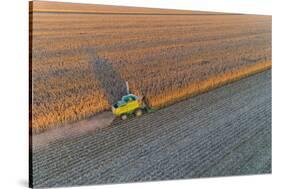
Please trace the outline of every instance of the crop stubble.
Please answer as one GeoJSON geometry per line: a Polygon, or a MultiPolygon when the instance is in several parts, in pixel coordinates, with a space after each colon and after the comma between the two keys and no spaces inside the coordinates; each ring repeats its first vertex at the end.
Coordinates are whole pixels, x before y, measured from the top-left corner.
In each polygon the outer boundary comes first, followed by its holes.
{"type": "Polygon", "coordinates": [[[54,142],[47,148],[33,152],[33,170],[35,186],[41,187],[56,186],[62,186],[125,182],[188,178],[211,176],[222,176],[244,174],[271,173],[271,72],[267,71],[191,99],[181,102],[160,110],[155,113],[146,115],[139,119],[133,119],[126,122],[116,122],[110,127],[100,130],[94,135],[90,134],[79,137],[54,142]]]}

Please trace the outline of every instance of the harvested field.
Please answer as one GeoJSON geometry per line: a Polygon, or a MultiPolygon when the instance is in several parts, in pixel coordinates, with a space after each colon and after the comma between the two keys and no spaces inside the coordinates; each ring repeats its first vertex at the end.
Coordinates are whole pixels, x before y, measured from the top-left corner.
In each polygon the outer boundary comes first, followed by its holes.
{"type": "Polygon", "coordinates": [[[198,93],[266,69],[271,68],[271,16],[224,14],[214,14],[190,11],[184,11],[106,6],[66,4],[62,3],[56,4],[41,2],[34,2],[33,5],[36,12],[32,14],[33,25],[32,32],[32,123],[33,131],[41,131],[46,128],[83,119],[110,108],[110,104],[124,94],[124,81],[129,81],[131,91],[137,95],[145,95],[151,107],[162,107],[198,93]],[[139,13],[135,15],[131,13],[139,13]]]}
{"type": "Polygon", "coordinates": [[[33,171],[33,183],[35,187],[71,186],[80,185],[145,181],[192,178],[212,176],[222,176],[248,174],[260,174],[271,173],[271,71],[266,71],[192,98],[162,109],[154,113],[147,114],[138,119],[132,119],[125,122],[114,122],[111,126],[101,129],[94,134],[90,133],[77,137],[54,141],[46,148],[34,150],[32,155],[33,171]]]}

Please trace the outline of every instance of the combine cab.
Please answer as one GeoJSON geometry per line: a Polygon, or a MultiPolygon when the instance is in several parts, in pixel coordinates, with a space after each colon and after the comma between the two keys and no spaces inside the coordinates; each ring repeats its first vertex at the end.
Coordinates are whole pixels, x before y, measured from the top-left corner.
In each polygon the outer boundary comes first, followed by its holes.
{"type": "Polygon", "coordinates": [[[128,94],[128,95],[123,96],[121,100],[116,103],[117,104],[112,105],[112,111],[115,116],[119,117],[123,120],[127,119],[129,115],[134,115],[138,117],[142,115],[145,110],[146,112],[146,106],[144,102],[143,101],[143,97],[140,97],[132,94],[128,94]]]}

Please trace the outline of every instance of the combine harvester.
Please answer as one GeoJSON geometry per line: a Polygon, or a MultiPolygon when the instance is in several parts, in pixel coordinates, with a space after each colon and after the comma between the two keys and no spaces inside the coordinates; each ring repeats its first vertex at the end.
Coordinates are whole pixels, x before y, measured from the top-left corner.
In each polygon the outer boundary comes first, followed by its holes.
{"type": "Polygon", "coordinates": [[[126,83],[127,95],[123,96],[118,102],[112,105],[112,110],[113,114],[117,117],[119,117],[123,120],[126,120],[127,118],[132,116],[135,115],[136,117],[140,117],[145,112],[154,112],[155,110],[151,108],[149,108],[145,102],[145,97],[143,96],[137,96],[133,94],[130,93],[129,88],[128,82],[126,80],[126,83]]]}

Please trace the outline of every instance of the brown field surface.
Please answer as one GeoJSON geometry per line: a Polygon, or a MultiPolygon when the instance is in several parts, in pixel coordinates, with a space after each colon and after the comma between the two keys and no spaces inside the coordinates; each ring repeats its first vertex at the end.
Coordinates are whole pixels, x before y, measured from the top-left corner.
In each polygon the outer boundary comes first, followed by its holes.
{"type": "Polygon", "coordinates": [[[110,104],[120,98],[124,93],[124,82],[129,81],[131,92],[140,95],[145,95],[150,105],[154,107],[162,107],[174,102],[232,81],[266,69],[271,68],[271,16],[220,14],[206,15],[201,12],[121,7],[98,5],[87,5],[39,2],[33,2],[33,10],[38,11],[32,14],[32,121],[33,132],[41,131],[47,128],[86,118],[110,108],[110,104]],[[95,14],[95,12],[101,12],[109,14],[95,14]],[[121,15],[112,13],[127,13],[121,15]],[[136,15],[128,13],[140,13],[136,15]]]}
{"type": "Polygon", "coordinates": [[[148,14],[189,14],[193,13],[198,14],[217,14],[217,12],[204,12],[200,11],[184,10],[162,9],[149,8],[141,7],[116,6],[108,5],[86,4],[71,3],[53,2],[42,1],[40,2],[35,2],[33,5],[33,11],[36,12],[79,12],[100,13],[128,13],[137,14],[141,13],[148,14]]]}

